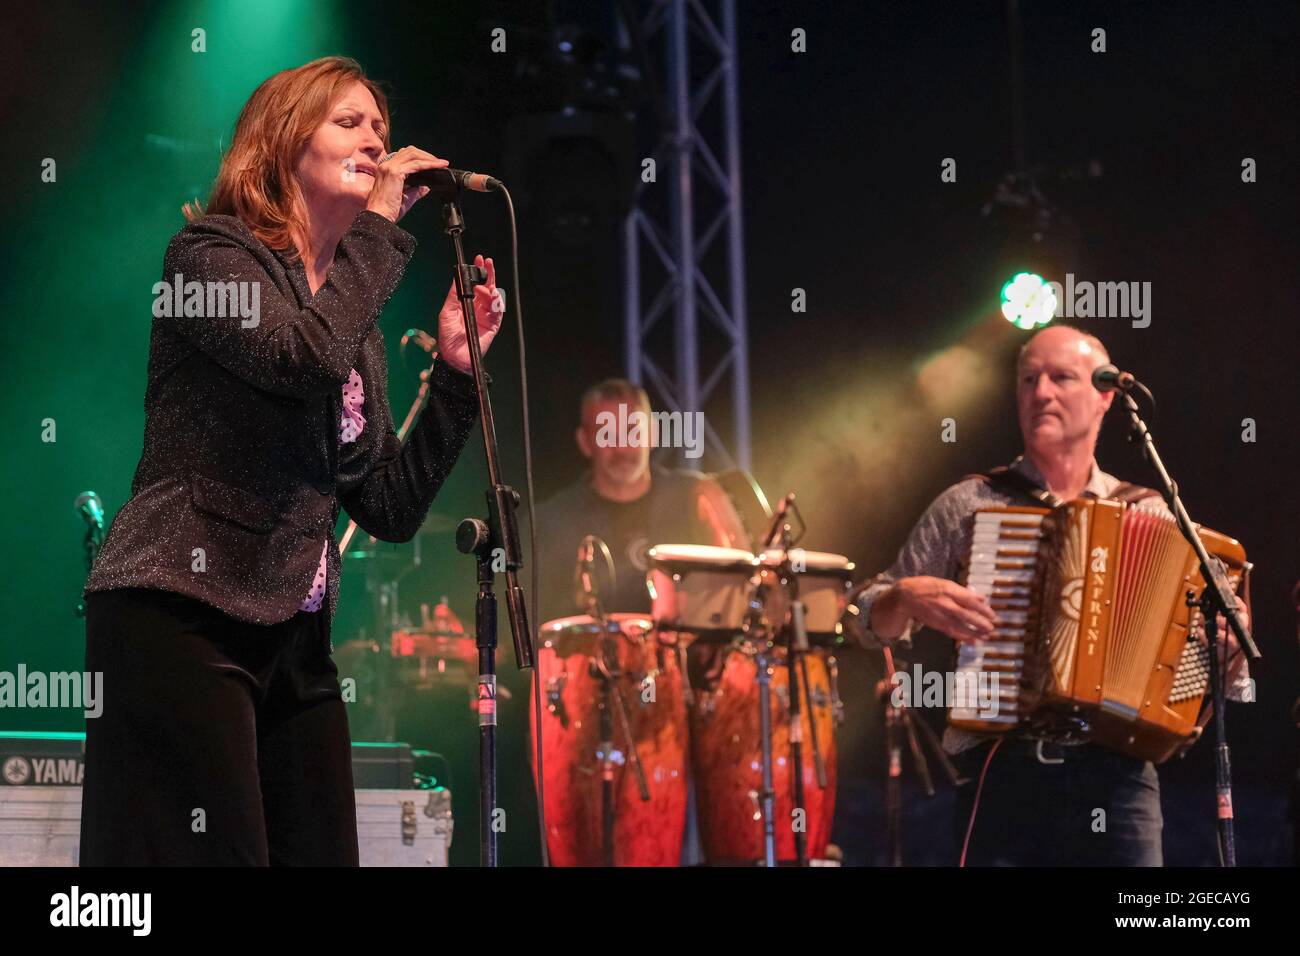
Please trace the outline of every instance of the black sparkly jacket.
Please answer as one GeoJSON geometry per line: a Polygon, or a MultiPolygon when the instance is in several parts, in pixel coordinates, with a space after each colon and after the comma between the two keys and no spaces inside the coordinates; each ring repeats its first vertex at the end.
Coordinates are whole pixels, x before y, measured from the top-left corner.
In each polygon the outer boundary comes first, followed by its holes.
{"type": "Polygon", "coordinates": [[[323,543],[327,540],[328,612],[332,618],[337,602],[340,560],[334,533],[341,505],[362,529],[385,541],[412,539],[467,440],[478,414],[472,379],[435,361],[428,403],[403,443],[397,440],[388,404],[385,344],[376,322],[415,249],[415,238],[383,217],[365,210],[341,239],[326,282],[312,295],[302,263],[266,248],[238,218],[211,214],[179,231],[164,256],[163,281],[259,283],[259,320],[178,315],[153,319],[146,395],[143,452],[132,482],[132,496],[116,515],[86,584],[85,593],[128,587],[159,588],[199,599],[242,621],[270,625],[296,614],[315,578],[323,543]],[[340,446],[341,392],[354,366],[364,382],[366,424],[357,440],[340,446]]]}

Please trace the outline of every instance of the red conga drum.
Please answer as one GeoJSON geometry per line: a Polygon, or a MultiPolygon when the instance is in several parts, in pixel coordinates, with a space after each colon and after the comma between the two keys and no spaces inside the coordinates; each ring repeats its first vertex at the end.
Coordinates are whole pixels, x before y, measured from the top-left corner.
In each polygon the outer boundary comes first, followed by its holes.
{"type": "MultiPolygon", "coordinates": [[[[686,770],[687,736],[681,677],[675,650],[658,642],[651,620],[638,614],[610,613],[604,625],[585,615],[553,620],[543,625],[537,665],[542,693],[541,734],[548,848],[553,866],[599,866],[607,863],[603,781],[608,774],[613,789],[612,863],[618,866],[676,866],[680,859],[687,804],[686,770]],[[630,740],[619,716],[617,698],[604,692],[605,679],[599,668],[603,644],[606,666],[625,703],[630,740]],[[608,707],[613,746],[607,761],[603,753],[602,699],[608,707]],[[633,746],[643,769],[649,800],[643,800],[629,756],[633,746]]],[[[529,706],[530,722],[535,721],[535,707],[529,706]]]]}
{"type": "MultiPolygon", "coordinates": [[[[763,830],[759,803],[762,789],[762,759],[759,728],[759,692],[756,657],[749,648],[729,651],[716,686],[694,688],[694,702],[690,712],[691,749],[700,838],[707,863],[717,865],[752,863],[764,857],[763,830]]],[[[771,681],[774,814],[777,861],[796,860],[795,828],[804,827],[808,859],[824,858],[834,815],[836,776],[834,660],[822,650],[813,650],[804,655],[812,702],[810,714],[800,672],[804,814],[794,815],[794,788],[790,752],[789,679],[783,650],[769,658],[771,681]],[[818,785],[813,755],[813,723],[825,770],[825,788],[818,785]]]]}

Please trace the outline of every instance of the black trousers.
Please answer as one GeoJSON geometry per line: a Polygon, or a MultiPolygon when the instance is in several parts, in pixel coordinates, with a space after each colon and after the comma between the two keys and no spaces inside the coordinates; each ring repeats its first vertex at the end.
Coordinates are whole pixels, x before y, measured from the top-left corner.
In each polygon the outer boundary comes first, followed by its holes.
{"type": "MultiPolygon", "coordinates": [[[[1091,744],[1064,747],[1045,745],[1041,761],[1036,746],[1024,740],[1004,740],[988,767],[967,855],[967,866],[1096,866],[1157,867],[1162,865],[1162,814],[1157,770],[1150,762],[1120,755],[1091,744]]],[[[974,803],[976,785],[991,745],[985,743],[958,754],[953,761],[968,782],[957,790],[954,838],[959,858],[974,803]]]]}
{"type": "Polygon", "coordinates": [[[80,865],[358,865],[358,850],[350,739],[336,668],[330,657],[328,617],[324,612],[299,612],[280,625],[260,626],[238,621],[196,599],[161,590],[128,588],[89,594],[86,599],[86,670],[103,672],[104,702],[101,716],[87,720],[80,865]]]}

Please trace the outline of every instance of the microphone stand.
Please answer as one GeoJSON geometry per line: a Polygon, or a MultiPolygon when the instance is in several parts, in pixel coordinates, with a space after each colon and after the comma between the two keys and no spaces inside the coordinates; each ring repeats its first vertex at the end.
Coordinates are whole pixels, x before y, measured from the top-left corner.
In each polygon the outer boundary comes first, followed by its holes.
{"type": "MultiPolygon", "coordinates": [[[[779,520],[779,531],[768,542],[778,541],[783,557],[777,574],[787,593],[791,615],[782,629],[785,635],[788,690],[789,760],[792,788],[792,806],[803,815],[802,825],[793,832],[797,866],[807,866],[806,806],[803,775],[803,735],[802,716],[805,693],[809,720],[814,764],[818,786],[824,790],[826,783],[825,767],[821,757],[815,716],[806,666],[805,654],[809,648],[805,622],[805,608],[799,597],[799,582],[790,557],[790,550],[795,542],[790,524],[784,520],[784,513],[779,520]]],[[[804,526],[792,493],[782,501],[799,519],[802,533],[804,526]]]]}
{"type": "MultiPolygon", "coordinates": [[[[793,831],[797,867],[808,866],[805,793],[803,774],[803,736],[802,713],[808,713],[811,750],[817,786],[824,790],[827,785],[827,775],[821,749],[806,659],[809,648],[805,618],[805,607],[799,596],[799,580],[789,552],[807,529],[792,492],[783,498],[764,541],[765,547],[778,546],[783,556],[776,573],[780,585],[786,590],[789,606],[789,617],[778,630],[778,639],[784,637],[786,653],[788,717],[792,807],[803,814],[802,825],[793,831]],[[799,522],[799,533],[795,535],[786,517],[792,511],[799,522]]],[[[764,754],[764,786],[763,801],[765,866],[775,865],[771,819],[774,812],[771,802],[774,797],[773,783],[770,779],[772,742],[769,729],[763,732],[764,719],[760,709],[761,746],[764,754]]],[[[767,689],[763,687],[765,667],[760,653],[760,706],[766,702],[767,689]]]]}
{"type": "Polygon", "coordinates": [[[1216,792],[1218,837],[1223,866],[1236,866],[1234,823],[1232,796],[1230,751],[1226,736],[1224,675],[1219,673],[1216,614],[1221,613],[1235,633],[1249,661],[1258,661],[1262,656],[1239,616],[1234,593],[1222,565],[1211,560],[1178,494],[1177,486],[1165,468],[1146,423],[1141,418],[1136,404],[1126,389],[1120,389],[1120,396],[1131,422],[1130,441],[1140,442],[1143,453],[1152,466],[1160,483],[1160,490],[1182,533],[1195,552],[1205,585],[1199,600],[1188,600],[1201,606],[1210,662],[1210,677],[1216,741],[1216,792]]]}
{"type": "MultiPolygon", "coordinates": [[[[96,512],[94,517],[87,517],[87,528],[83,543],[83,549],[88,576],[103,545],[104,533],[102,514],[96,512]]],[[[79,618],[84,617],[86,612],[84,597],[78,599],[74,611],[75,616],[79,618]]],[[[92,491],[86,495],[94,495],[92,491]]],[[[86,511],[81,512],[86,516],[86,511]]]]}
{"type": "MultiPolygon", "coordinates": [[[[797,867],[807,866],[806,821],[802,747],[803,739],[801,688],[799,665],[808,646],[804,622],[803,605],[798,596],[799,585],[791,566],[788,553],[789,541],[788,524],[782,542],[785,547],[779,572],[791,603],[789,621],[782,629],[786,639],[788,740],[790,756],[789,770],[792,787],[792,807],[803,816],[802,825],[795,828],[793,834],[797,867]]],[[[810,706],[808,711],[811,725],[815,728],[815,716],[810,706]]]]}
{"type": "MultiPolygon", "coordinates": [[[[750,638],[756,650],[755,660],[759,710],[759,732],[761,767],[761,791],[749,793],[756,802],[762,823],[761,835],[763,866],[774,869],[777,865],[775,826],[775,800],[772,722],[770,688],[771,682],[771,661],[769,654],[779,637],[768,624],[766,613],[754,611],[756,607],[766,607],[765,585],[760,584],[743,632],[747,637],[752,633],[757,634],[757,639],[750,638]]],[[[788,525],[784,524],[787,510],[793,499],[792,494],[782,499],[763,542],[764,547],[771,547],[779,538],[779,533],[783,527],[788,531],[788,525]]]]}
{"type": "Polygon", "coordinates": [[[486,867],[498,866],[498,849],[496,811],[496,697],[497,600],[493,584],[497,569],[506,573],[506,599],[518,668],[534,667],[533,643],[527,620],[524,595],[517,576],[523,564],[517,519],[518,492],[502,481],[493,413],[485,381],[473,301],[473,287],[487,278],[481,268],[466,263],[462,240],[465,226],[458,200],[458,186],[435,182],[431,189],[443,202],[444,230],[451,240],[455,262],[455,284],[462,311],[481,420],[489,483],[486,495],[488,507],[487,519],[465,518],[455,534],[459,551],[476,557],[478,586],[475,620],[475,636],[478,653],[478,711],[480,738],[480,864],[486,867]]]}

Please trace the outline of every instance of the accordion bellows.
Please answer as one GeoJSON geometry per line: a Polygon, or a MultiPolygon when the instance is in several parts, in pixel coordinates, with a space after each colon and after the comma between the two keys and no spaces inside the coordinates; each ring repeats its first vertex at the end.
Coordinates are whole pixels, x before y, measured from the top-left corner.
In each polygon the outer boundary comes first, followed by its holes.
{"type": "MultiPolygon", "coordinates": [[[[1189,745],[1198,736],[1197,721],[1208,685],[1208,655],[1204,643],[1192,636],[1199,612],[1187,606],[1187,591],[1199,594],[1205,585],[1194,553],[1169,513],[1106,500],[1077,499],[1053,509],[1013,507],[977,511],[965,584],[988,598],[1000,620],[990,639],[960,644],[955,678],[958,686],[994,688],[978,705],[966,699],[949,712],[952,727],[988,734],[1018,730],[1046,736],[1081,736],[1127,755],[1160,762],[1189,745]]],[[[1198,532],[1210,555],[1223,561],[1235,588],[1247,560],[1238,541],[1202,527],[1198,532]]]]}

